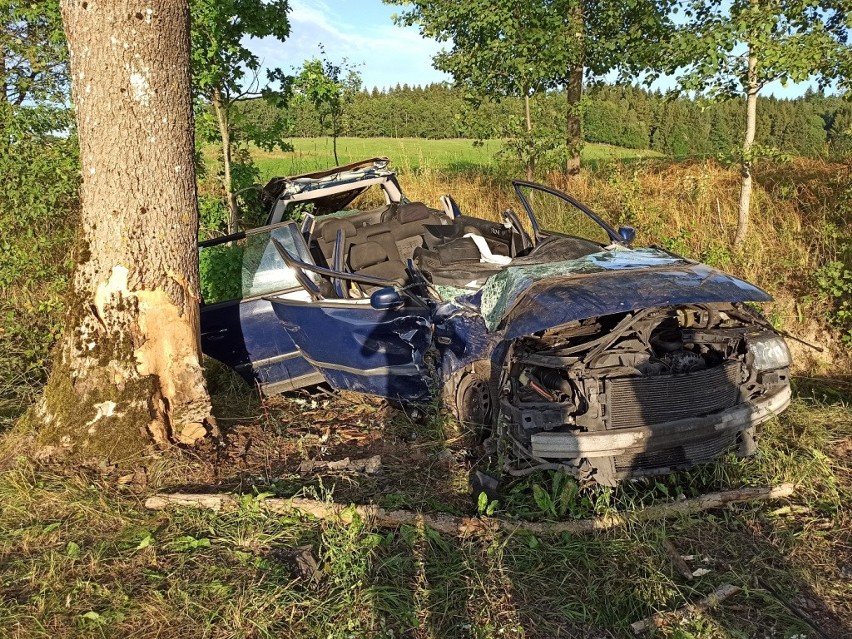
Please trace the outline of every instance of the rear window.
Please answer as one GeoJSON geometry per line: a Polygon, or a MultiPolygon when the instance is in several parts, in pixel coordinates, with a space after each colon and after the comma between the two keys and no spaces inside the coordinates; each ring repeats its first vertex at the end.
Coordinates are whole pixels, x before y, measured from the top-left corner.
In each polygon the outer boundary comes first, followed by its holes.
{"type": "Polygon", "coordinates": [[[310,261],[297,230],[292,223],[275,228],[257,229],[239,237],[199,248],[199,264],[201,293],[204,304],[213,304],[226,301],[266,295],[300,287],[293,270],[285,265],[272,242],[272,238],[277,239],[288,251],[306,261],[310,261]]]}

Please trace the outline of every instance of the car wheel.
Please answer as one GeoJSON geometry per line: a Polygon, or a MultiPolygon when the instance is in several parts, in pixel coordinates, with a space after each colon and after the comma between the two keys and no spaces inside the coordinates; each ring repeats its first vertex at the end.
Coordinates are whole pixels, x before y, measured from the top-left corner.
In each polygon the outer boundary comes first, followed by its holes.
{"type": "Polygon", "coordinates": [[[456,415],[460,421],[488,427],[492,424],[495,413],[495,394],[490,380],[481,376],[475,372],[471,371],[463,374],[456,385],[454,406],[456,415]]]}

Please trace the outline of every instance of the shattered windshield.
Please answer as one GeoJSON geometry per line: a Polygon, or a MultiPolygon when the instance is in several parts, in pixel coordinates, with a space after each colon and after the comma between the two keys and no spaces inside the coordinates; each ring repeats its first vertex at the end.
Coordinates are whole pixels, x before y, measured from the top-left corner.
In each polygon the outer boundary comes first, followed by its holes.
{"type": "Polygon", "coordinates": [[[687,264],[687,260],[677,257],[658,249],[646,248],[633,250],[629,249],[617,248],[589,255],[579,259],[551,263],[521,266],[510,266],[489,278],[481,290],[480,310],[489,331],[495,330],[503,317],[512,307],[521,294],[536,282],[553,277],[579,275],[606,271],[669,266],[687,264]]]}

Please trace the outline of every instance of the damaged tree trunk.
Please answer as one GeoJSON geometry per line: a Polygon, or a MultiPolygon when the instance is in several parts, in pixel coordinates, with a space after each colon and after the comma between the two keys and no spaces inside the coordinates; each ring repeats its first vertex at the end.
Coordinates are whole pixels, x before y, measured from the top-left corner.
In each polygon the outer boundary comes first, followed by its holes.
{"type": "Polygon", "coordinates": [[[189,14],[187,1],[159,0],[64,0],[61,10],[70,53],[70,67],[79,139],[82,175],[81,246],[72,280],[65,327],[43,397],[30,414],[41,444],[59,446],[79,456],[119,459],[144,451],[151,441],[163,446],[177,441],[191,443],[215,426],[200,360],[198,274],[196,248],[198,219],[194,165],[194,142],[189,69],[189,14]]]}

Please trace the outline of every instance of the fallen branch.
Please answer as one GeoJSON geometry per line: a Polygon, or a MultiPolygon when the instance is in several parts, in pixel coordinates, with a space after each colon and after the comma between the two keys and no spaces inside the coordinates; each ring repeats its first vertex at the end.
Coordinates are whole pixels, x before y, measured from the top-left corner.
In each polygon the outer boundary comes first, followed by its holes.
{"type": "Polygon", "coordinates": [[[693,572],[672,542],[667,538],[663,538],[663,546],[670,558],[675,569],[687,580],[692,580],[693,576],[693,572]]]}
{"type": "MultiPolygon", "coordinates": [[[[259,502],[262,508],[280,514],[310,515],[318,519],[351,522],[355,515],[380,527],[397,528],[403,525],[425,526],[449,535],[463,536],[501,529],[510,532],[522,530],[541,535],[551,535],[564,533],[583,534],[629,525],[634,522],[651,521],[723,507],[729,504],[785,498],[794,492],[794,484],[786,483],[776,486],[747,488],[708,494],[696,498],[653,506],[629,513],[608,515],[592,519],[558,522],[534,522],[483,517],[463,517],[441,514],[428,514],[405,510],[389,510],[373,505],[351,505],[300,498],[268,498],[259,502]]],[[[176,493],[155,495],[146,500],[145,505],[148,509],[161,510],[171,505],[211,509],[215,511],[235,510],[240,504],[235,496],[227,494],[198,494],[176,493]]]]}
{"type": "Polygon", "coordinates": [[[714,607],[727,598],[739,592],[741,588],[725,583],[710,594],[694,603],[688,603],[672,612],[661,612],[631,624],[631,628],[637,635],[649,630],[658,628],[671,621],[683,619],[691,615],[714,607]]]}

